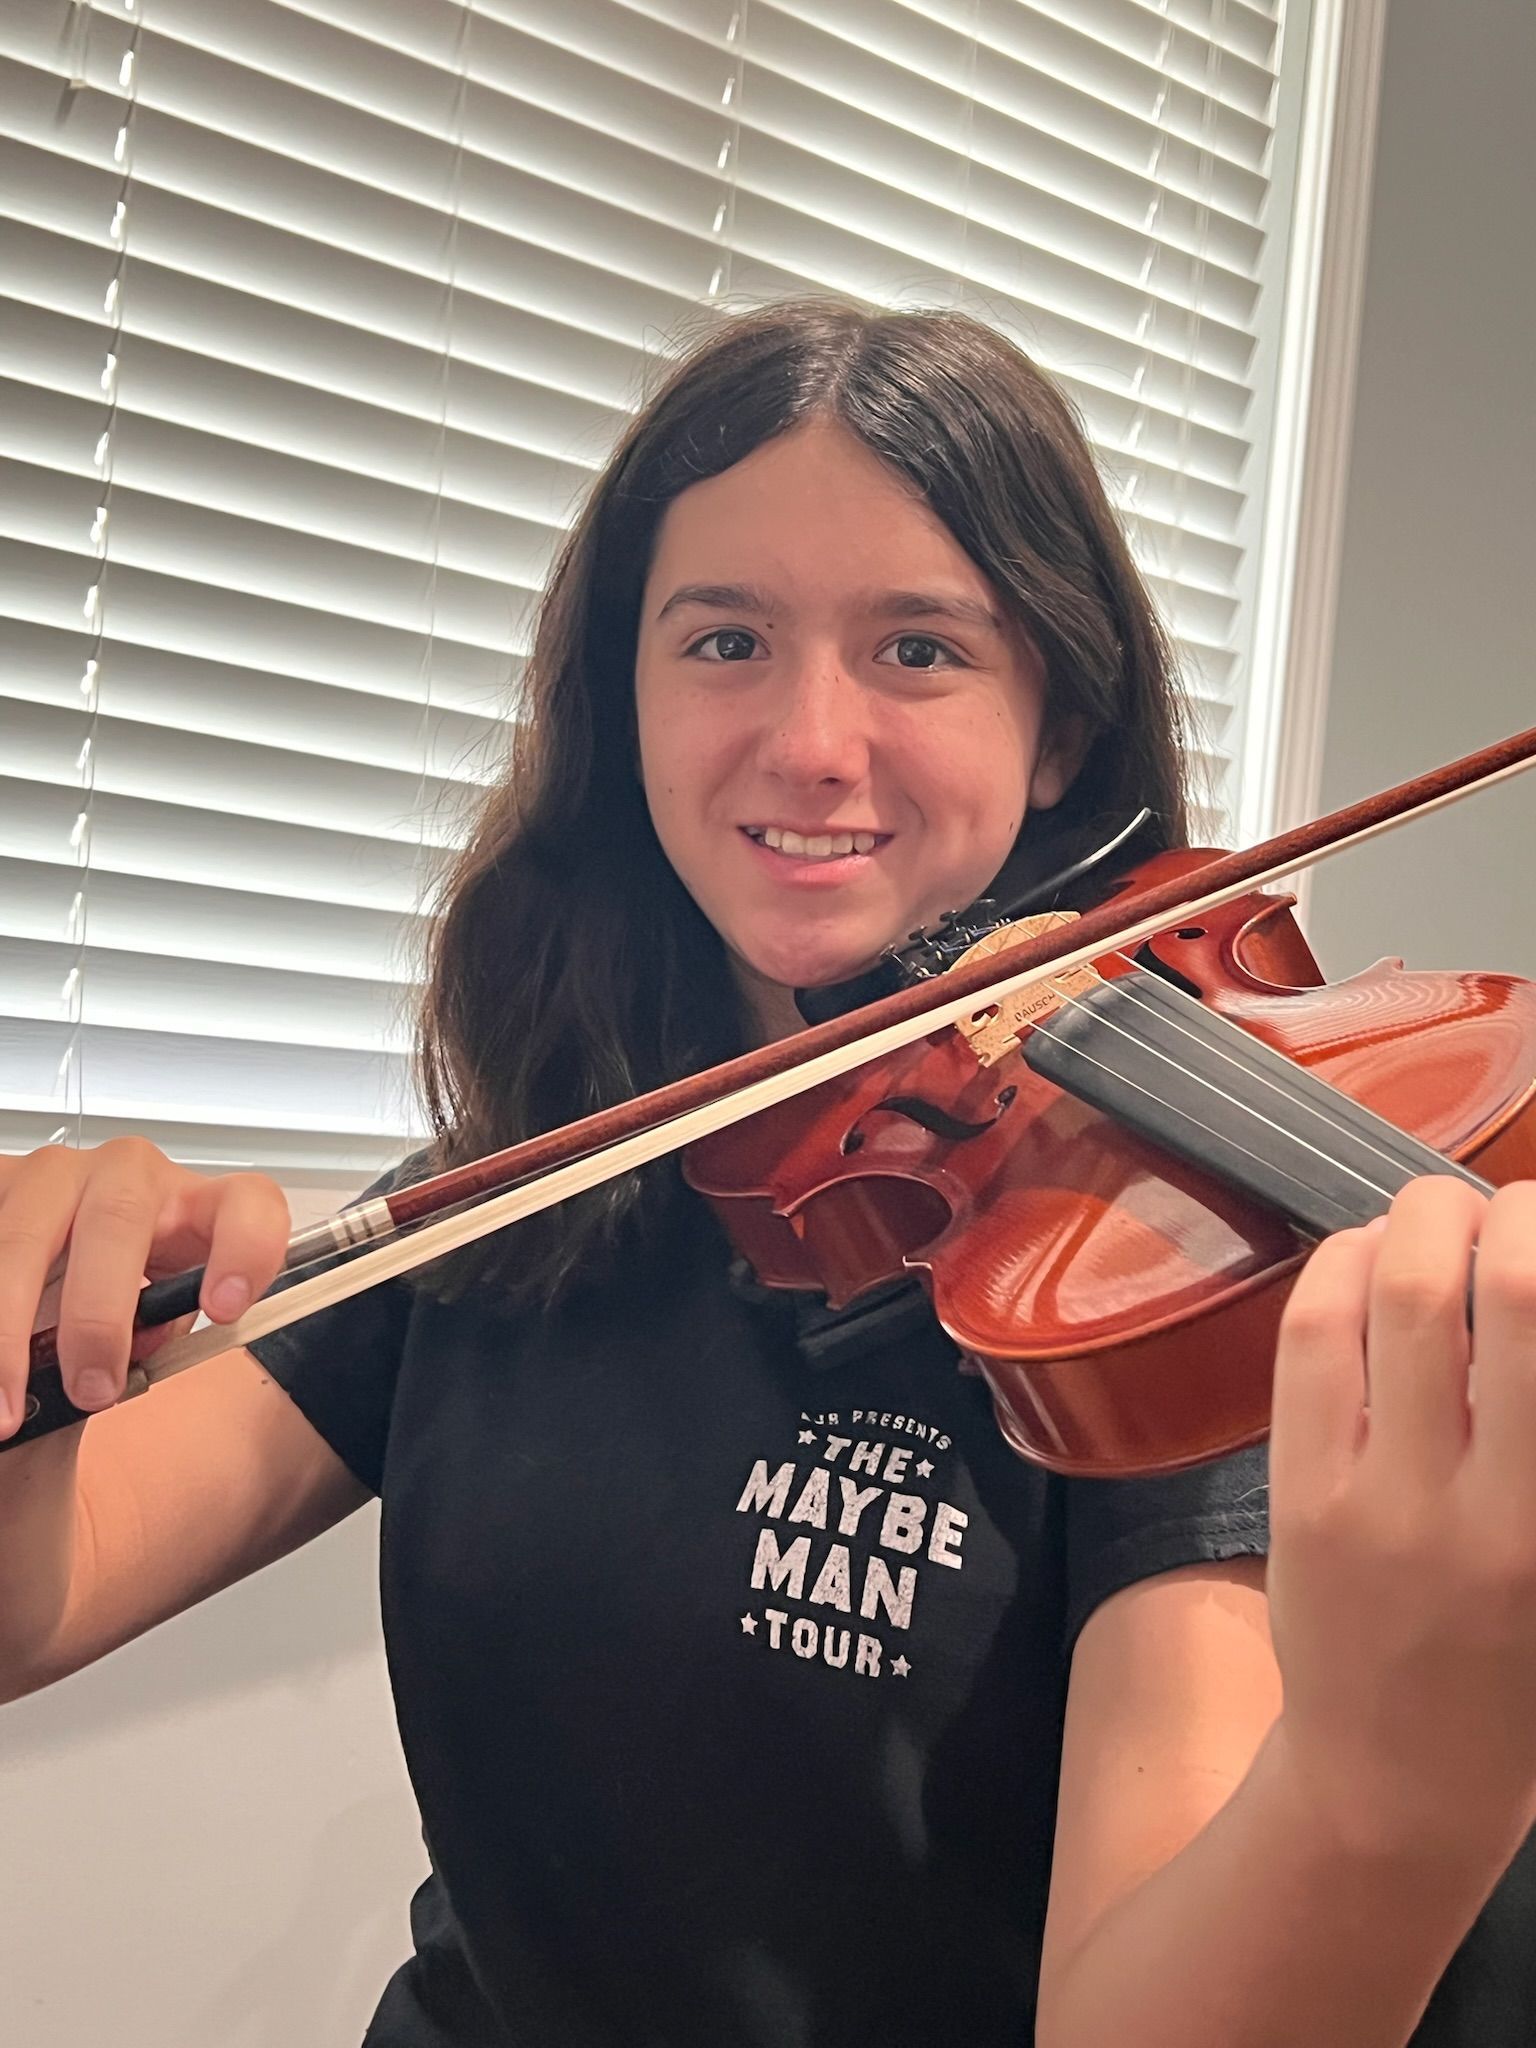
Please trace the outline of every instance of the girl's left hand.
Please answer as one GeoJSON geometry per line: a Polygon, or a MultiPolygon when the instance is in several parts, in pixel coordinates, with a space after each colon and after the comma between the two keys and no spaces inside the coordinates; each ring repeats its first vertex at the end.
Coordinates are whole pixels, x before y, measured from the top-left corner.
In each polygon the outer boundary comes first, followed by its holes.
{"type": "Polygon", "coordinates": [[[1488,1199],[1448,1176],[1412,1182],[1383,1222],[1327,1239],[1298,1278],[1283,1324],[1277,1359],[1271,1466],[1270,1622],[1285,1687],[1277,1739],[1323,1823],[1364,1854],[1512,1854],[1536,1817],[1536,1181],[1510,1185],[1488,1199]],[[1468,1284],[1474,1287],[1473,1331],[1467,1325],[1468,1284]]]}

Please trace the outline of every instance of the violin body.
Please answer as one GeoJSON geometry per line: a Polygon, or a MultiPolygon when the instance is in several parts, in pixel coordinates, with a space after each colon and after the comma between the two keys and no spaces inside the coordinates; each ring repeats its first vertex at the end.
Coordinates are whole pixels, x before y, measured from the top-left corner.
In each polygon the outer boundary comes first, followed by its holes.
{"type": "MultiPolygon", "coordinates": [[[[1029,1068],[1021,1048],[984,1067],[961,1032],[947,1027],[888,1057],[688,1147],[683,1166],[765,1286],[823,1290],[834,1308],[909,1271],[920,1274],[965,1366],[986,1378],[1003,1435],[1022,1456],[1062,1473],[1111,1476],[1174,1470],[1258,1441],[1268,1428],[1275,1337],[1289,1287],[1309,1247],[1282,1214],[1133,1132],[1029,1068]]],[[[1291,896],[1257,891],[1151,941],[1140,955],[1219,1014],[1403,1131],[1494,1183],[1536,1175],[1536,984],[1496,974],[1416,973],[1386,960],[1339,984],[1325,984],[1291,914],[1291,896]]],[[[1160,855],[1124,876],[1121,888],[1141,890],[1211,856],[1184,850],[1160,855]]],[[[1116,955],[1094,963],[1107,980],[1130,972],[1136,963],[1116,955]]]]}

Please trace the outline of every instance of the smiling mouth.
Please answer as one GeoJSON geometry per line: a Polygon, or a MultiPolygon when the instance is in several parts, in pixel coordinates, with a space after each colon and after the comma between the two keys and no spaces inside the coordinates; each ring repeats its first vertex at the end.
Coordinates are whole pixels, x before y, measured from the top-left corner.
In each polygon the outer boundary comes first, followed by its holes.
{"type": "Polygon", "coordinates": [[[793,858],[829,860],[848,857],[853,854],[867,855],[888,840],[892,835],[865,831],[827,833],[806,835],[773,826],[743,826],[742,830],[756,843],[793,858]]]}

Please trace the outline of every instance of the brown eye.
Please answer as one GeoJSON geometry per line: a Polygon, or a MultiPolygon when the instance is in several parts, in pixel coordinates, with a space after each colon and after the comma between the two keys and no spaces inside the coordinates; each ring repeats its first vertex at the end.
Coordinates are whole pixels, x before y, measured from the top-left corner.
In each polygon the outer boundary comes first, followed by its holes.
{"type": "Polygon", "coordinates": [[[699,640],[689,652],[722,662],[739,662],[751,659],[756,645],[756,636],[742,629],[718,629],[699,640]],[[712,648],[714,653],[705,653],[712,648]]]}
{"type": "Polygon", "coordinates": [[[888,651],[894,653],[898,665],[914,670],[922,671],[948,665],[958,665],[951,651],[941,642],[929,636],[912,634],[900,636],[888,651]]]}

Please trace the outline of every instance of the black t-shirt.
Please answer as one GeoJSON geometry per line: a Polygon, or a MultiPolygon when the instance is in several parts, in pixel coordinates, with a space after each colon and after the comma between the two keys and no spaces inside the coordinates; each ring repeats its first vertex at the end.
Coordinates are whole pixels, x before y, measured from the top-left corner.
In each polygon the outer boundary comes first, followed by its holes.
{"type": "MultiPolygon", "coordinates": [[[[399,1725],[434,1871],[412,1906],[416,1953],[385,1990],[366,2048],[860,2048],[1026,2048],[1031,2041],[1070,1648],[1092,1608],[1120,1587],[1178,1565],[1265,1550],[1268,1532],[1262,1451],[1154,1482],[1063,1482],[1022,1463],[1001,1440],[981,1381],[964,1375],[932,1317],[853,1358],[814,1370],[796,1347],[789,1322],[731,1288],[724,1244],[701,1206],[665,1262],[556,1315],[510,1317],[474,1297],[448,1305],[394,1282],[256,1344],[257,1356],[346,1463],[382,1497],[381,1608],[399,1725]]],[[[1437,2048],[1529,2039],[1485,2030],[1434,2033],[1437,2048]]]]}

